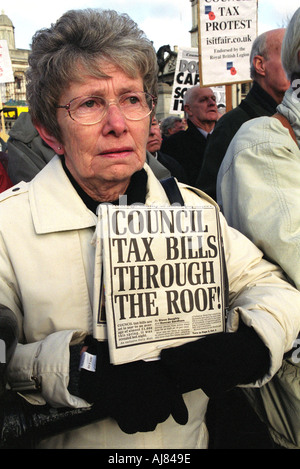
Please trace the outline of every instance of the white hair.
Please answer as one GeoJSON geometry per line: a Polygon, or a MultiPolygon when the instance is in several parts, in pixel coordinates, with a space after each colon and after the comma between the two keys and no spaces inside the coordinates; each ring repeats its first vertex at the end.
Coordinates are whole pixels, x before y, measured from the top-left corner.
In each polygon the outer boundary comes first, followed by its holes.
{"type": "Polygon", "coordinates": [[[292,80],[293,75],[300,75],[300,8],[298,8],[292,17],[287,27],[282,46],[281,55],[282,64],[285,71],[289,80],[292,80]]]}

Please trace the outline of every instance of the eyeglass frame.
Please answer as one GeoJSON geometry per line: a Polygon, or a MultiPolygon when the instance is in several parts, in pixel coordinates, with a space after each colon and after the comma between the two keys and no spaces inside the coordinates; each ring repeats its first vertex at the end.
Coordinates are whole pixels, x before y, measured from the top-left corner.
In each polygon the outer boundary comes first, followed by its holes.
{"type": "Polygon", "coordinates": [[[122,110],[119,105],[119,101],[122,96],[127,94],[131,92],[123,93],[119,98],[115,99],[107,100],[101,96],[91,95],[84,95],[76,97],[72,99],[65,105],[54,105],[58,109],[66,109],[70,118],[75,122],[79,123],[81,125],[85,125],[85,126],[98,124],[104,118],[107,113],[108,109],[111,104],[116,104],[125,118],[132,121],[139,121],[149,116],[153,112],[155,107],[157,103],[157,97],[149,93],[141,91],[136,91],[132,93],[137,93],[145,95],[150,96],[152,100],[152,109],[149,108],[149,112],[144,116],[140,118],[136,119],[129,118],[124,115],[122,110]],[[95,122],[91,123],[84,123],[80,122],[72,117],[71,113],[70,106],[73,100],[80,99],[82,98],[99,98],[105,101],[105,105],[103,114],[99,120],[95,122]]]}

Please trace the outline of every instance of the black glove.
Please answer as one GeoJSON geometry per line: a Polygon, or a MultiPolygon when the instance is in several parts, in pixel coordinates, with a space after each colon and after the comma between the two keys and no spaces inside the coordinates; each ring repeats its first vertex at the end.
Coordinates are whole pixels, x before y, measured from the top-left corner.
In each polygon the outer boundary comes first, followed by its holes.
{"type": "Polygon", "coordinates": [[[127,433],[153,431],[158,423],[164,422],[171,414],[178,424],[185,425],[188,420],[188,412],[182,397],[161,366],[160,360],[146,362],[142,360],[121,365],[110,365],[108,347],[107,342],[101,342],[90,338],[86,339],[89,343],[87,352],[97,356],[96,371],[94,372],[81,369],[79,380],[79,395],[96,406],[105,408],[108,415],[116,420],[122,430],[127,433]]]}
{"type": "Polygon", "coordinates": [[[185,425],[188,420],[188,412],[181,394],[180,394],[163,369],[159,360],[147,362],[143,361],[138,361],[122,365],[113,366],[109,384],[106,388],[109,413],[117,422],[123,431],[130,434],[138,432],[154,431],[157,424],[163,422],[171,415],[178,424],[185,425]]]}
{"type": "Polygon", "coordinates": [[[83,344],[70,347],[70,354],[71,358],[70,363],[70,373],[71,377],[68,389],[73,394],[83,398],[90,403],[101,402],[105,402],[106,393],[104,397],[105,386],[104,385],[109,382],[113,368],[115,368],[110,363],[108,344],[108,341],[98,341],[91,336],[87,336],[83,344]],[[79,369],[79,358],[84,347],[85,352],[96,358],[96,364],[95,371],[91,371],[84,368],[79,369]]]}
{"type": "Polygon", "coordinates": [[[269,351],[262,341],[253,329],[242,325],[237,333],[223,333],[210,335],[203,338],[174,348],[164,349],[161,353],[161,362],[176,383],[180,392],[184,393],[200,388],[210,397],[216,396],[238,385],[248,384],[261,378],[267,373],[270,363],[269,351]]]}
{"type": "Polygon", "coordinates": [[[103,396],[101,393],[103,387],[102,385],[107,379],[107,373],[109,372],[111,367],[109,359],[109,354],[107,342],[102,342],[95,339],[91,336],[86,336],[84,343],[70,346],[70,357],[69,380],[68,391],[72,394],[78,397],[84,398],[87,402],[92,403],[103,400],[103,396]],[[90,371],[83,368],[79,369],[81,354],[84,349],[89,354],[96,357],[96,371],[90,371]]]}

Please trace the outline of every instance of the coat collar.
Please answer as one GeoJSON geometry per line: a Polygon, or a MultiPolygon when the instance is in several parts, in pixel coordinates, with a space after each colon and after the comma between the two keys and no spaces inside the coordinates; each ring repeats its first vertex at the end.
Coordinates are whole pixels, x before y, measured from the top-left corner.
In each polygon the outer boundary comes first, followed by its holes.
{"type": "MultiPolygon", "coordinates": [[[[82,229],[96,226],[97,218],[86,206],[71,183],[64,170],[59,156],[55,155],[51,161],[45,166],[29,184],[29,200],[35,229],[37,234],[42,234],[65,231],[82,229]]],[[[168,199],[161,185],[147,164],[144,167],[148,176],[146,201],[146,205],[154,205],[156,206],[168,204],[168,199]]]]}
{"type": "Polygon", "coordinates": [[[54,232],[88,228],[96,226],[96,216],[86,207],[69,180],[63,169],[59,156],[55,155],[51,161],[45,166],[29,184],[29,200],[35,229],[38,234],[42,234],[54,232]]]}

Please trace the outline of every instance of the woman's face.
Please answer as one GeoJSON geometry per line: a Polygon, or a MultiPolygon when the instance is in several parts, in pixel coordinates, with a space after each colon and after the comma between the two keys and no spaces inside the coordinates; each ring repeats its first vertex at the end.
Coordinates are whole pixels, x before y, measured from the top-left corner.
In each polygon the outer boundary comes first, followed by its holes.
{"type": "MultiPolygon", "coordinates": [[[[61,149],[60,153],[64,154],[66,165],[74,178],[88,194],[95,197],[99,191],[109,191],[113,188],[121,193],[125,191],[133,173],[141,169],[144,165],[146,153],[146,146],[149,133],[149,127],[150,115],[139,121],[130,121],[125,118],[117,105],[111,104],[108,108],[107,113],[99,123],[91,125],[82,125],[72,120],[65,109],[58,109],[57,113],[58,123],[61,129],[62,135],[61,149]]],[[[116,99],[127,91],[144,91],[142,77],[131,78],[119,69],[109,64],[105,70],[109,78],[100,79],[85,74],[81,83],[72,82],[67,90],[61,95],[59,105],[65,105],[78,96],[100,96],[108,100],[116,99]]]]}

